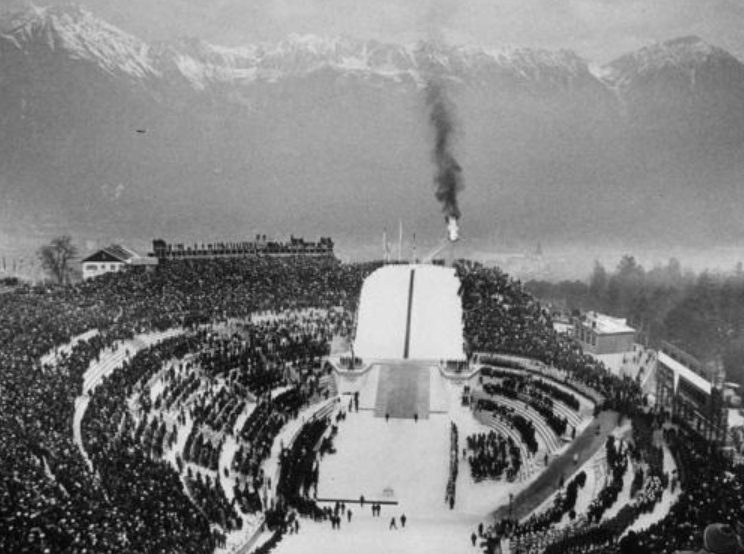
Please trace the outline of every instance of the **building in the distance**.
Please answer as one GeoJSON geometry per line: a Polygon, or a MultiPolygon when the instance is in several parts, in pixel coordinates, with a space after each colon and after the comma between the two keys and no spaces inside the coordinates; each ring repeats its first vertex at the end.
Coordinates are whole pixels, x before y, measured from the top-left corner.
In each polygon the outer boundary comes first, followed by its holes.
{"type": "Polygon", "coordinates": [[[675,346],[666,342],[661,345],[658,355],[656,370],[656,405],[671,414],[675,422],[700,436],[718,447],[725,447],[727,439],[728,413],[723,391],[720,364],[713,362],[706,364],[675,346]]]}
{"type": "Polygon", "coordinates": [[[132,250],[123,246],[114,244],[99,250],[85,258],[81,262],[83,279],[86,280],[97,277],[106,273],[117,272],[129,267],[136,267],[148,269],[157,265],[157,259],[148,257],[143,257],[132,250]]]}
{"type": "Polygon", "coordinates": [[[620,354],[633,351],[636,330],[628,325],[625,319],[612,317],[591,311],[582,316],[573,318],[573,335],[580,344],[585,352],[596,355],[620,354]]]}
{"type": "Polygon", "coordinates": [[[195,259],[234,258],[254,256],[270,256],[275,257],[298,256],[333,256],[334,242],[330,237],[321,237],[318,242],[305,241],[304,239],[292,236],[289,241],[284,242],[268,241],[266,235],[257,235],[255,241],[241,242],[219,242],[204,244],[205,243],[191,245],[177,244],[170,244],[162,239],[154,239],[152,256],[160,260],[195,259]]]}
{"type": "Polygon", "coordinates": [[[574,335],[574,325],[570,317],[564,316],[558,313],[559,314],[553,314],[552,319],[552,324],[553,328],[558,334],[570,337],[574,335]]]}

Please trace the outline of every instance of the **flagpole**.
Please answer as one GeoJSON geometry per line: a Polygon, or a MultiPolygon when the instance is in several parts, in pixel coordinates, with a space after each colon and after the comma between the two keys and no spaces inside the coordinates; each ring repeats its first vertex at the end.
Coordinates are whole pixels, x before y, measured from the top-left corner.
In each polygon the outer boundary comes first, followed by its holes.
{"type": "Polygon", "coordinates": [[[403,233],[402,220],[399,219],[399,232],[398,253],[398,262],[400,263],[402,259],[402,251],[403,233]]]}
{"type": "Polygon", "coordinates": [[[387,230],[388,229],[384,228],[383,233],[383,259],[385,263],[389,263],[389,257],[387,239],[387,230]]]}

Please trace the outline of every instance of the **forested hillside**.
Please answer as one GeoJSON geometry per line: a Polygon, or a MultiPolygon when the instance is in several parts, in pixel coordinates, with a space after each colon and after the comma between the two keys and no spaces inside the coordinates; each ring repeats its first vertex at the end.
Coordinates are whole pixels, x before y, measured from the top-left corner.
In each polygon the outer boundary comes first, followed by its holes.
{"type": "Polygon", "coordinates": [[[734,271],[727,274],[704,272],[698,274],[683,270],[678,260],[670,259],[667,265],[646,269],[631,256],[624,256],[614,270],[610,272],[597,262],[588,281],[564,281],[557,283],[530,281],[525,285],[528,290],[543,301],[562,306],[570,310],[598,310],[615,316],[624,317],[653,344],[663,340],[671,341],[705,361],[721,355],[727,371],[727,378],[744,385],[744,272],[740,263],[734,271]]]}

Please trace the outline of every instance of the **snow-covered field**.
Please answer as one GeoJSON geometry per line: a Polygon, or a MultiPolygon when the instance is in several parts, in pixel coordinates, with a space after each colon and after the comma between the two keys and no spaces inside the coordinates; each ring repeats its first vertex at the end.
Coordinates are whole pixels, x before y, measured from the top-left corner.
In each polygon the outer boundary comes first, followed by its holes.
{"type": "Polygon", "coordinates": [[[348,414],[346,420],[341,422],[335,445],[337,453],[325,456],[321,464],[318,498],[358,499],[363,494],[367,500],[398,500],[401,510],[423,516],[440,515],[447,510],[444,501],[449,459],[449,418],[443,415],[433,415],[427,420],[420,420],[391,418],[388,422],[368,411],[348,414]],[[385,489],[392,489],[391,497],[385,494],[385,489]]]}
{"type": "Polygon", "coordinates": [[[362,289],[355,346],[356,355],[369,359],[400,359],[404,357],[408,319],[409,296],[413,282],[411,305],[408,358],[422,360],[464,360],[462,333],[462,308],[458,292],[460,284],[452,268],[427,265],[392,265],[378,269],[366,279],[362,289]]]}
{"type": "MultiPolygon", "coordinates": [[[[452,511],[445,503],[445,490],[449,472],[450,424],[453,420],[460,430],[461,444],[467,434],[489,430],[474,419],[467,408],[460,405],[461,387],[441,378],[437,368],[430,368],[432,390],[438,412],[420,420],[376,417],[373,411],[363,407],[374,405],[379,383],[379,365],[351,385],[341,383],[341,390],[359,391],[361,411],[348,413],[345,420],[339,423],[339,431],[334,443],[337,452],[325,456],[321,462],[318,498],[357,501],[362,494],[365,498],[365,507],[349,502],[346,506],[352,510],[352,521],[344,520],[340,530],[332,530],[329,522],[314,522],[303,518],[299,535],[286,535],[277,547],[278,554],[291,554],[321,551],[325,554],[359,554],[439,552],[471,554],[481,551],[472,546],[469,537],[491,510],[508,501],[508,494],[525,485],[500,482],[475,483],[470,476],[467,462],[460,460],[456,505],[452,511]],[[372,518],[369,501],[395,500],[398,505],[383,505],[381,517],[372,518]],[[389,529],[391,517],[396,517],[398,530],[389,529]],[[402,530],[399,518],[404,513],[407,518],[406,528],[402,530]]],[[[340,408],[346,410],[349,405],[342,400],[340,408]]]]}
{"type": "Polygon", "coordinates": [[[476,527],[479,521],[465,515],[455,513],[446,519],[427,517],[406,513],[407,521],[405,529],[401,529],[399,520],[395,531],[389,528],[391,517],[400,517],[401,511],[384,506],[380,517],[372,518],[368,505],[361,515],[354,505],[351,523],[344,520],[340,530],[332,530],[329,522],[317,523],[303,519],[299,534],[286,535],[275,550],[276,554],[310,554],[314,553],[331,554],[427,554],[437,553],[458,554],[479,554],[482,550],[471,545],[469,537],[476,527]]]}

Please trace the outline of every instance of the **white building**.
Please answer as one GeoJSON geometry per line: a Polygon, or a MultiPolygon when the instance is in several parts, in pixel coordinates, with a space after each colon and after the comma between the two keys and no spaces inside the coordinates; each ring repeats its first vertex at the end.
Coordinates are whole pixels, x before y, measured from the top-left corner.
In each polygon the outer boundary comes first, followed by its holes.
{"type": "Polygon", "coordinates": [[[581,345],[584,351],[595,355],[618,354],[632,352],[635,339],[635,329],[627,325],[626,319],[616,318],[596,312],[590,311],[581,318],[574,318],[574,335],[581,345]]]}
{"type": "Polygon", "coordinates": [[[111,245],[96,252],[82,260],[82,274],[84,281],[108,273],[122,271],[125,267],[136,266],[143,266],[146,268],[157,265],[157,259],[153,258],[143,257],[131,250],[120,245],[111,245]]]}

